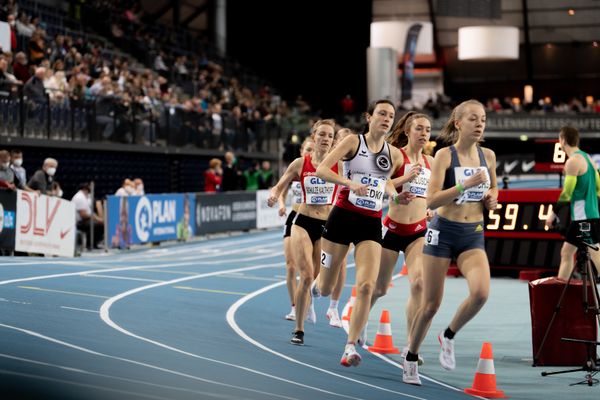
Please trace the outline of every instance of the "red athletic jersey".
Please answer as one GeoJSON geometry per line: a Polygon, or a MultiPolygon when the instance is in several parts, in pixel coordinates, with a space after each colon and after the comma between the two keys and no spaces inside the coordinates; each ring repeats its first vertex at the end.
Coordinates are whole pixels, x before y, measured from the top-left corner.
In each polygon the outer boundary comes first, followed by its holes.
{"type": "MultiPolygon", "coordinates": [[[[312,163],[312,158],[310,154],[306,154],[304,158],[302,169],[300,176],[300,181],[302,189],[304,203],[311,205],[328,205],[333,204],[337,191],[337,185],[326,181],[316,176],[316,170],[312,163]]],[[[338,175],[338,166],[337,163],[330,169],[338,175]]]]}

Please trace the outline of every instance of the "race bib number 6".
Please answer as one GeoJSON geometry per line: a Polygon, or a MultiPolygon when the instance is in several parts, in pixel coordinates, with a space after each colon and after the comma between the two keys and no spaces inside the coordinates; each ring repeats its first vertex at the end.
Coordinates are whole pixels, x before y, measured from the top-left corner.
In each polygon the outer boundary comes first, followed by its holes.
{"type": "Polygon", "coordinates": [[[440,231],[433,229],[429,228],[426,233],[425,238],[425,245],[428,245],[437,246],[439,242],[439,237],[440,231]]]}

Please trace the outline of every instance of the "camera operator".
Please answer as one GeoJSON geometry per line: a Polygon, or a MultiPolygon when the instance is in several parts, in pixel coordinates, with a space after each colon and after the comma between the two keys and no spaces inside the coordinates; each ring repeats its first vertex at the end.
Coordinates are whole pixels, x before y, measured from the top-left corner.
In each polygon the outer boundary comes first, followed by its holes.
{"type": "MultiPolygon", "coordinates": [[[[546,227],[551,228],[555,225],[556,215],[559,209],[571,203],[571,222],[567,229],[566,240],[561,249],[561,259],[558,277],[567,280],[570,276],[574,266],[574,257],[578,244],[583,241],[589,244],[598,244],[600,235],[600,217],[598,203],[598,197],[600,197],[600,177],[595,164],[588,154],[579,149],[579,132],[575,127],[563,126],[559,133],[559,142],[568,157],[564,167],[565,180],[563,189],[559,197],[558,202],[554,209],[554,214],[550,215],[546,221],[546,227]]],[[[600,252],[589,249],[591,258],[598,271],[600,271],[600,252]]]]}

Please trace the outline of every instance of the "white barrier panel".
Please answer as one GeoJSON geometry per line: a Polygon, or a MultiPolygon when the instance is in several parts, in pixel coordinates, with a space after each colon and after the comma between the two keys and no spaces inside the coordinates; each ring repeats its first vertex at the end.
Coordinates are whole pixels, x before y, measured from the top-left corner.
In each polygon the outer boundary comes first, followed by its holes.
{"type": "MultiPolygon", "coordinates": [[[[267,202],[270,192],[269,190],[260,190],[256,192],[256,208],[257,212],[256,214],[257,228],[261,228],[280,227],[284,225],[287,217],[279,217],[278,212],[279,206],[268,207],[267,202]]],[[[288,208],[288,214],[291,210],[291,208],[288,208]]]]}
{"type": "Polygon", "coordinates": [[[75,205],[69,201],[59,198],[17,190],[15,251],[38,253],[70,257],[74,257],[76,228],[75,215],[75,205]]]}

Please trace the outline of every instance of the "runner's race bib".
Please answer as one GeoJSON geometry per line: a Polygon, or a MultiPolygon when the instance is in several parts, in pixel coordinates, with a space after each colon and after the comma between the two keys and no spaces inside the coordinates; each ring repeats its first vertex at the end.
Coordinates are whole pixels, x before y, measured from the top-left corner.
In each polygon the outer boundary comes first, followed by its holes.
{"type": "MultiPolygon", "coordinates": [[[[410,181],[403,184],[402,188],[402,192],[408,192],[418,197],[426,197],[428,184],[431,176],[431,171],[428,169],[422,166],[419,174],[410,181]]],[[[412,167],[412,164],[406,164],[404,172],[405,176],[409,172],[412,167]]]]}
{"type": "Polygon", "coordinates": [[[351,203],[357,207],[373,211],[378,211],[382,210],[383,198],[385,192],[386,178],[373,177],[361,174],[354,174],[353,181],[364,185],[368,185],[367,194],[364,196],[358,196],[355,192],[351,190],[348,199],[351,203]]]}
{"type": "Polygon", "coordinates": [[[459,204],[466,202],[477,202],[482,200],[485,194],[490,188],[490,178],[488,170],[486,167],[455,167],[454,169],[456,181],[458,183],[464,184],[465,181],[473,175],[481,170],[485,172],[487,180],[477,186],[466,189],[464,193],[456,199],[456,203],[459,204]]]}
{"type": "Polygon", "coordinates": [[[304,176],[304,185],[306,197],[305,203],[311,205],[325,205],[332,204],[336,185],[333,183],[328,182],[316,176],[304,176]]]}
{"type": "Polygon", "coordinates": [[[295,181],[291,183],[291,188],[290,188],[292,199],[292,204],[301,204],[303,201],[303,196],[301,182],[299,181],[295,181]]]}

